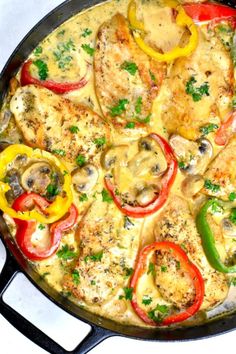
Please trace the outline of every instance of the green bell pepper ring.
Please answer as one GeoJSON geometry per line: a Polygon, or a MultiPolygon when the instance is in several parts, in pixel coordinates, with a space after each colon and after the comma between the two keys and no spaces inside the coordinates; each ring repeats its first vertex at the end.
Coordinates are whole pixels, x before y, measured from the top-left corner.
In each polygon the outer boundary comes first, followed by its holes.
{"type": "MultiPolygon", "coordinates": [[[[232,273],[236,272],[236,265],[230,266],[225,265],[221,260],[217,248],[216,248],[214,235],[207,220],[207,215],[209,208],[217,201],[214,199],[209,199],[203,206],[200,210],[197,216],[196,221],[197,228],[201,238],[203,248],[208,261],[213,268],[220,272],[225,273],[232,273]]],[[[217,200],[218,204],[220,202],[217,200]]]]}

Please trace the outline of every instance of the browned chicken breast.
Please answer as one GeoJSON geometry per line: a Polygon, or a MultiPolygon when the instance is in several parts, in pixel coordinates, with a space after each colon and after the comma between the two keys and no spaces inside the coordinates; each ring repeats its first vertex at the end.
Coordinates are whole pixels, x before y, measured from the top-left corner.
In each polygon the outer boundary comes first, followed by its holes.
{"type": "Polygon", "coordinates": [[[143,52],[139,48],[136,44],[130,32],[127,21],[122,14],[117,14],[102,25],[98,31],[95,58],[95,82],[96,92],[104,115],[110,119],[114,124],[123,123],[127,120],[139,123],[143,120],[145,122],[149,121],[153,102],[158,93],[163,78],[165,74],[165,64],[160,63],[151,59],[143,52]]]}
{"type": "Polygon", "coordinates": [[[236,168],[235,170],[236,162],[236,136],[230,140],[230,141],[226,147],[222,150],[212,162],[209,166],[204,176],[205,180],[205,186],[203,192],[211,196],[216,196],[224,200],[229,200],[229,195],[231,192],[235,192],[236,188],[236,168]]]}
{"type": "Polygon", "coordinates": [[[225,49],[219,38],[215,35],[205,30],[199,30],[199,43],[197,48],[191,56],[177,59],[174,63],[168,80],[169,94],[169,99],[164,107],[162,118],[168,133],[178,133],[188,139],[194,140],[202,134],[200,128],[211,123],[219,124],[223,120],[230,109],[230,104],[233,93],[232,85],[233,75],[233,69],[232,62],[229,51],[225,49]]]}
{"type": "MultiPolygon", "coordinates": [[[[208,309],[214,307],[225,299],[228,291],[228,287],[225,275],[216,271],[209,265],[202,248],[199,234],[198,234],[194,220],[190,212],[187,202],[183,199],[177,196],[173,196],[164,210],[160,215],[157,220],[155,228],[156,241],[171,241],[181,246],[195,265],[197,266],[201,273],[205,282],[205,294],[203,303],[201,309],[208,309]]],[[[156,283],[162,295],[167,301],[171,301],[178,307],[183,307],[188,305],[193,301],[194,293],[193,289],[191,285],[191,280],[186,277],[178,270],[178,266],[170,255],[158,255],[158,263],[162,267],[156,267],[156,283]]]]}
{"type": "Polygon", "coordinates": [[[107,123],[98,115],[86,106],[75,104],[45,88],[32,85],[22,87],[18,88],[11,101],[10,109],[14,116],[17,125],[22,132],[26,143],[31,146],[47,150],[59,155],[72,163],[79,154],[84,155],[89,160],[93,159],[98,151],[98,147],[96,143],[96,139],[103,138],[104,142],[109,142],[109,128],[107,123]]]}
{"type": "Polygon", "coordinates": [[[64,287],[72,292],[74,296],[88,304],[100,305],[109,300],[118,290],[127,285],[129,269],[134,268],[135,260],[139,246],[139,237],[141,229],[142,220],[131,220],[124,217],[113,203],[105,203],[97,200],[92,205],[84,217],[78,229],[78,241],[81,249],[80,256],[74,269],[79,273],[80,281],[78,285],[75,285],[71,276],[66,277],[64,283],[64,287]]]}

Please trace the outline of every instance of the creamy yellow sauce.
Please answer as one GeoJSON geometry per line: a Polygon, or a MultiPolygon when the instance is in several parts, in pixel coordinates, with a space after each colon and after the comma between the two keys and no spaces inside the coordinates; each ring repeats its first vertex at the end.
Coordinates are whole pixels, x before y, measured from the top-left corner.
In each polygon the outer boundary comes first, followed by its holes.
{"type": "MultiPolygon", "coordinates": [[[[118,12],[126,16],[129,0],[114,0],[96,6],[80,13],[71,18],[54,31],[40,43],[29,57],[34,60],[41,59],[47,63],[50,79],[61,82],[68,81],[78,81],[89,69],[89,83],[83,88],[63,95],[74,103],[82,103],[88,106],[98,114],[103,115],[96,96],[94,85],[93,58],[81,46],[88,45],[93,49],[95,45],[98,28],[118,12]]],[[[157,7],[157,2],[151,3],[145,1],[138,6],[138,16],[142,17],[146,28],[149,33],[148,41],[162,50],[166,52],[178,44],[183,34],[183,29],[178,27],[170,17],[170,10],[165,7],[157,7]],[[156,44],[156,38],[160,39],[156,44]]],[[[134,312],[129,301],[121,298],[124,294],[120,287],[111,299],[99,306],[95,304],[88,305],[72,296],[68,297],[80,306],[100,315],[125,324],[145,325],[134,312]]],[[[68,265],[73,266],[73,261],[63,262],[56,254],[48,259],[32,264],[40,275],[56,290],[68,296],[62,284],[68,265]]],[[[167,69],[167,76],[162,85],[160,92],[153,105],[151,121],[146,130],[141,136],[145,136],[149,132],[156,132],[168,140],[168,134],[161,120],[162,110],[171,95],[168,84],[168,77],[171,67],[171,63],[167,69]]],[[[133,250],[130,250],[130,267],[134,268],[135,260],[138,250],[156,240],[153,233],[155,221],[161,211],[157,211],[154,215],[138,220],[131,219],[141,232],[134,237],[133,250]]],[[[101,209],[106,207],[101,199],[101,193],[104,187],[103,180],[106,172],[100,167],[99,172],[99,178],[96,185],[92,191],[88,192],[88,200],[81,201],[78,193],[73,191],[74,201],[79,211],[78,224],[86,211],[95,200],[100,201],[101,209]]],[[[137,141],[140,136],[140,132],[135,130],[129,135],[122,135],[113,128],[111,140],[114,145],[127,144],[127,151],[130,160],[138,152],[137,141]]],[[[211,318],[227,310],[233,310],[236,299],[236,294],[231,288],[228,300],[215,309],[206,313],[200,312],[193,322],[188,321],[186,325],[200,323],[202,319],[211,318]]],[[[154,285],[153,278],[149,275],[141,281],[139,287],[143,289],[140,293],[147,292],[158,304],[170,305],[170,302],[163,299],[158,289],[154,285]]],[[[196,201],[183,195],[181,186],[186,175],[179,170],[170,194],[186,198],[194,211],[196,201]]],[[[75,252],[79,252],[79,243],[76,236],[77,230],[67,231],[63,236],[60,249],[63,245],[68,245],[75,252]]],[[[119,186],[121,191],[125,191],[133,181],[134,176],[124,167],[120,166],[119,171],[119,186]]],[[[37,229],[32,239],[36,245],[41,242],[46,242],[48,231],[47,226],[44,230],[37,229]]],[[[232,255],[236,250],[236,242],[225,239],[226,248],[232,255]]],[[[221,149],[214,144],[214,135],[210,133],[207,138],[212,142],[215,157],[221,149]]],[[[9,138],[9,131],[16,130],[14,122],[11,122],[9,128],[0,137],[9,138]]],[[[22,137],[17,132],[12,141],[21,142],[22,137]]],[[[14,235],[14,225],[7,215],[6,219],[11,228],[14,235]]],[[[219,223],[223,216],[215,215],[215,221],[219,223]]],[[[32,67],[32,74],[37,76],[37,67],[32,67]]],[[[75,165],[67,163],[69,171],[73,170],[75,165]]],[[[123,230],[125,237],[129,238],[129,231],[123,230]]],[[[120,212],[117,208],[114,212],[114,219],[120,212]]],[[[129,287],[129,276],[123,285],[129,287]]],[[[147,178],[146,174],[143,179],[147,178]]]]}

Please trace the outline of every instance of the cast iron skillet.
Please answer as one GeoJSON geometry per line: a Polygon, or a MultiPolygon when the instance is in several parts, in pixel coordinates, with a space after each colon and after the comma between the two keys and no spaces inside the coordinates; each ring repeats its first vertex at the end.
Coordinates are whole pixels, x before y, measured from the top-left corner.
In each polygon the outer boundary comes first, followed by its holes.
{"type": "MultiPolygon", "coordinates": [[[[190,340],[212,336],[232,330],[236,328],[236,313],[199,326],[186,328],[172,329],[146,329],[133,326],[124,326],[81,309],[50,287],[29,265],[23,257],[14,243],[11,239],[9,231],[1,215],[0,216],[0,235],[6,247],[7,256],[5,265],[0,275],[0,313],[15,327],[23,334],[31,340],[52,354],[85,354],[95,346],[106,338],[116,335],[125,336],[137,339],[159,341],[190,340]],[[8,306],[3,300],[2,296],[9,283],[19,271],[23,272],[27,277],[44,295],[63,309],[91,326],[91,330],[82,342],[72,351],[67,351],[60,346],[18,313],[8,306]]],[[[103,2],[103,0],[67,0],[42,19],[26,36],[11,55],[0,76],[0,105],[1,105],[9,80],[16,72],[22,63],[43,38],[66,20],[83,9],[88,8],[96,4],[103,2]]],[[[236,8],[235,0],[220,0],[219,2],[236,8]]]]}

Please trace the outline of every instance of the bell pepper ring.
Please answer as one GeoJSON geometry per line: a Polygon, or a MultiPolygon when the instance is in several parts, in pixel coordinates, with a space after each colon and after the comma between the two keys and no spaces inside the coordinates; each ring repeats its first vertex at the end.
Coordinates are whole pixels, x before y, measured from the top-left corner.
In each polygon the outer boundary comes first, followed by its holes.
{"type": "Polygon", "coordinates": [[[198,30],[192,19],[185,13],[184,9],[180,4],[175,1],[168,1],[167,6],[177,11],[176,22],[177,26],[187,27],[190,32],[190,36],[188,44],[184,48],[177,46],[170,51],[165,53],[158,52],[151,47],[144,41],[143,36],[145,32],[143,23],[137,19],[136,12],[136,5],[134,0],[129,4],[128,15],[129,21],[132,29],[134,29],[133,33],[135,41],[142,51],[154,59],[158,61],[162,61],[167,62],[175,60],[177,58],[187,56],[191,54],[196,48],[198,43],[198,30]]]}
{"type": "Polygon", "coordinates": [[[226,20],[230,20],[232,24],[233,30],[236,26],[236,9],[223,5],[214,3],[210,3],[206,2],[207,3],[197,4],[187,4],[183,5],[183,7],[187,15],[193,19],[196,23],[200,23],[205,22],[214,21],[215,23],[226,20]]]}
{"type": "Polygon", "coordinates": [[[166,140],[156,133],[152,133],[147,136],[156,141],[160,146],[166,159],[167,165],[167,169],[162,178],[161,183],[161,188],[159,193],[156,198],[146,205],[144,206],[133,206],[123,202],[121,197],[117,194],[117,190],[116,186],[112,183],[110,175],[105,176],[104,181],[106,187],[110,193],[116,205],[125,215],[130,216],[136,218],[141,218],[152,214],[158,210],[163,206],[167,199],[171,188],[174,182],[177,173],[178,165],[172,149],[166,140]]]}
{"type": "MultiPolygon", "coordinates": [[[[42,223],[46,223],[47,224],[52,223],[60,219],[68,210],[72,203],[71,177],[63,163],[58,160],[55,156],[48,152],[37,148],[33,149],[25,145],[21,144],[15,144],[8,147],[0,153],[0,210],[1,210],[13,218],[24,220],[36,220],[42,223]],[[63,175],[64,181],[62,188],[63,196],[57,195],[54,201],[50,204],[43,210],[43,214],[35,209],[28,211],[17,211],[10,207],[6,198],[5,194],[10,188],[9,184],[3,181],[5,177],[7,172],[8,164],[12,162],[16,156],[22,154],[23,154],[30,158],[35,159],[44,159],[48,161],[58,168],[63,175]]],[[[35,203],[37,206],[37,199],[35,196],[35,203]]]]}
{"type": "Polygon", "coordinates": [[[220,128],[216,131],[215,138],[214,140],[216,144],[220,146],[224,146],[228,141],[233,134],[234,133],[236,132],[236,111],[232,112],[231,112],[227,119],[221,124],[220,128]]]}
{"type": "Polygon", "coordinates": [[[24,86],[30,84],[32,84],[42,86],[54,92],[54,93],[61,94],[69,92],[75,90],[80,89],[85,86],[88,82],[87,78],[89,69],[89,64],[87,67],[87,71],[83,77],[77,82],[61,82],[57,82],[50,80],[40,80],[36,78],[33,77],[30,72],[30,68],[33,62],[31,59],[30,59],[23,64],[21,71],[21,79],[20,77],[21,85],[24,86]]]}
{"type": "MultiPolygon", "coordinates": [[[[25,256],[29,259],[33,261],[40,261],[50,257],[56,252],[59,247],[62,236],[62,232],[68,230],[74,226],[77,220],[78,215],[78,211],[76,207],[72,204],[68,211],[68,215],[63,219],[56,222],[51,225],[49,230],[50,234],[49,244],[43,248],[32,244],[32,235],[36,230],[37,222],[34,220],[27,221],[14,218],[14,221],[17,227],[16,236],[16,241],[20,249],[25,256]]],[[[46,199],[34,193],[24,193],[13,202],[12,208],[17,211],[27,211],[34,202],[43,210],[50,204],[46,199]]]]}
{"type": "Polygon", "coordinates": [[[130,283],[130,287],[133,288],[133,296],[131,302],[133,309],[142,320],[149,325],[154,326],[166,326],[184,321],[195,314],[199,310],[204,298],[204,281],[200,272],[196,266],[191,262],[186,254],[181,247],[176,244],[172,242],[166,241],[161,242],[155,242],[143,248],[140,253],[138,257],[138,261],[136,267],[130,283]],[[189,275],[192,281],[195,291],[195,297],[193,303],[185,310],[176,314],[167,315],[161,322],[156,322],[149,317],[146,311],[139,306],[137,298],[137,288],[140,277],[147,271],[147,260],[149,255],[156,251],[165,251],[170,252],[173,257],[177,258],[180,263],[181,268],[189,275]]]}
{"type": "Polygon", "coordinates": [[[221,261],[220,256],[215,244],[215,238],[207,219],[207,215],[208,211],[215,202],[222,203],[218,200],[214,199],[209,199],[203,206],[200,210],[197,216],[196,221],[197,228],[200,235],[204,252],[210,265],[215,269],[220,272],[225,273],[232,273],[236,272],[236,265],[231,266],[227,266],[221,261]]]}

